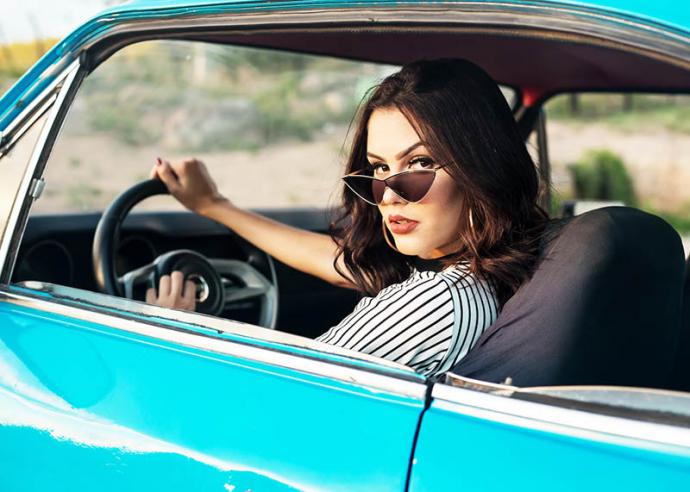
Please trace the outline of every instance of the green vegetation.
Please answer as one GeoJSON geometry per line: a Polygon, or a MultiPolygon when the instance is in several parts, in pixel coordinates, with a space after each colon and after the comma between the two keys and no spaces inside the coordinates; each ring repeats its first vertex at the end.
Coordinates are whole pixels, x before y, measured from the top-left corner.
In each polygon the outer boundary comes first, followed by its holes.
{"type": "Polygon", "coordinates": [[[574,184],[575,194],[578,199],[605,200],[621,201],[629,206],[637,206],[637,200],[634,190],[632,180],[621,157],[609,150],[601,149],[587,152],[578,162],[569,166],[569,170],[574,184]]]}
{"type": "MultiPolygon", "coordinates": [[[[640,203],[635,194],[632,180],[621,157],[609,150],[600,149],[588,152],[576,163],[569,166],[574,185],[576,199],[609,200],[620,201],[629,206],[637,207],[659,216],[668,222],[681,234],[690,234],[690,202],[676,211],[656,209],[648,203],[640,203]]],[[[561,210],[563,201],[567,198],[553,192],[551,199],[550,213],[557,217],[561,210]]]]}
{"type": "Polygon", "coordinates": [[[567,197],[553,189],[552,188],[549,198],[549,208],[548,212],[551,217],[560,217],[563,210],[563,203],[571,197],[567,197]]]}

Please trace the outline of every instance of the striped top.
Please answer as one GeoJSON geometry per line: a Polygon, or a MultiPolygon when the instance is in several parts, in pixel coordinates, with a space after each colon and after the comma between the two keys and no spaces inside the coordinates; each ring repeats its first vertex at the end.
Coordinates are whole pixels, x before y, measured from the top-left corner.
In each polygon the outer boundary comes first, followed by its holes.
{"type": "Polygon", "coordinates": [[[468,271],[466,263],[449,267],[439,272],[414,269],[408,280],[385,287],[374,297],[364,297],[356,306],[353,312],[316,340],[380,357],[410,366],[419,373],[428,376],[447,371],[465,356],[477,341],[486,328],[494,322],[498,313],[498,303],[495,293],[488,283],[479,280],[468,271]]]}

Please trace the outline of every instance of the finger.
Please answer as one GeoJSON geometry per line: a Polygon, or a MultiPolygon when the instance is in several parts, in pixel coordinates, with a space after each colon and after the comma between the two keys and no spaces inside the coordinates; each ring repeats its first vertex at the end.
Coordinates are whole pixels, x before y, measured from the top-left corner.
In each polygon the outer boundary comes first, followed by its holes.
{"type": "Polygon", "coordinates": [[[179,164],[176,169],[178,177],[180,183],[188,183],[195,178],[194,177],[198,175],[198,162],[194,159],[187,159],[179,164]]]}
{"type": "Polygon", "coordinates": [[[193,281],[187,280],[184,285],[183,300],[185,305],[185,309],[194,310],[196,303],[196,286],[193,281]]]}
{"type": "Polygon", "coordinates": [[[181,165],[178,163],[174,164],[167,160],[162,159],[161,162],[161,166],[168,166],[176,180],[178,180],[179,182],[180,177],[180,173],[181,165]]]}
{"type": "Polygon", "coordinates": [[[160,158],[157,158],[157,161],[152,168],[149,174],[150,179],[154,179],[158,177],[158,167],[159,167],[161,162],[162,162],[160,158]]]}
{"type": "Polygon", "coordinates": [[[167,187],[171,191],[179,189],[179,181],[177,176],[173,170],[169,162],[165,161],[161,161],[163,162],[157,166],[157,174],[167,187]]]}
{"type": "Polygon", "coordinates": [[[156,302],[156,290],[153,288],[148,288],[146,291],[146,298],[145,296],[146,303],[151,304],[155,304],[156,302]]]}
{"type": "Polygon", "coordinates": [[[177,300],[177,299],[182,297],[182,291],[184,283],[184,274],[180,271],[173,271],[171,275],[171,279],[170,296],[173,300],[177,300]]]}
{"type": "Polygon", "coordinates": [[[171,279],[169,275],[164,275],[160,278],[159,285],[159,299],[167,298],[171,296],[170,295],[171,279]]]}
{"type": "Polygon", "coordinates": [[[151,170],[149,175],[151,179],[154,179],[158,177],[158,169],[162,163],[162,159],[159,157],[156,158],[156,163],[151,170]]]}

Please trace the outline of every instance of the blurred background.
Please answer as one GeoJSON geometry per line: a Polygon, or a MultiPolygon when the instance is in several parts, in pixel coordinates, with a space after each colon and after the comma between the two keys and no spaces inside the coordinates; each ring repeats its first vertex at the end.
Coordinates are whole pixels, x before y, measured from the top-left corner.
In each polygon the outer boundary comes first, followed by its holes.
{"type": "MultiPolygon", "coordinates": [[[[364,92],[398,67],[311,56],[191,42],[153,41],[127,47],[98,69],[83,84],[50,159],[47,171],[48,188],[32,212],[101,210],[123,189],[146,176],[158,155],[173,160],[194,156],[205,160],[223,191],[240,205],[250,207],[330,206],[338,202],[339,181],[347,151],[348,127],[364,92]]],[[[690,97],[683,94],[563,94],[545,104],[549,153],[552,168],[551,213],[560,216],[572,201],[613,202],[641,208],[666,218],[690,242],[690,97]]],[[[0,18],[0,94],[5,90],[60,38],[104,8],[118,4],[123,0],[72,0],[63,3],[46,0],[12,0],[11,14],[0,18]]],[[[165,208],[176,206],[172,200],[151,203],[148,207],[165,208]]],[[[534,138],[528,145],[534,151],[534,138]]]]}

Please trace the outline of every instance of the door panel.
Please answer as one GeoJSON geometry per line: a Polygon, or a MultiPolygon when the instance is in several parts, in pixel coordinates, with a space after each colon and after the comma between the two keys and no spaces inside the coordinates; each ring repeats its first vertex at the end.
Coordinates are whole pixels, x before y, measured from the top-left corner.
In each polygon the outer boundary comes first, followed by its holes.
{"type": "MultiPolygon", "coordinates": [[[[0,489],[5,490],[201,490],[403,490],[417,422],[423,408],[424,380],[410,373],[401,380],[373,372],[371,378],[387,379],[418,394],[369,387],[360,380],[348,382],[317,374],[312,368],[324,366],[316,353],[303,361],[310,371],[284,367],[211,350],[204,350],[0,300],[0,464],[0,489]]],[[[350,370],[346,358],[340,358],[340,365],[327,364],[330,370],[350,370]]]]}
{"type": "MultiPolygon", "coordinates": [[[[588,428],[593,416],[585,412],[575,412],[578,428],[548,422],[553,412],[569,412],[542,405],[514,401],[506,397],[477,394],[471,396],[463,403],[434,398],[422,421],[411,472],[410,492],[447,490],[548,491],[598,491],[627,490],[662,491],[686,489],[690,479],[690,448],[672,446],[616,435],[611,425],[611,434],[588,428]],[[478,401],[493,399],[491,410],[478,401]],[[516,406],[520,406],[520,417],[510,410],[516,406]]],[[[473,392],[457,391],[454,399],[459,400],[473,392]]],[[[627,421],[632,426],[649,425],[627,421]]],[[[620,427],[620,419],[616,419],[616,427],[620,427]]],[[[653,439],[654,431],[646,433],[653,439]]],[[[453,393],[454,388],[443,388],[453,393]]]]}

